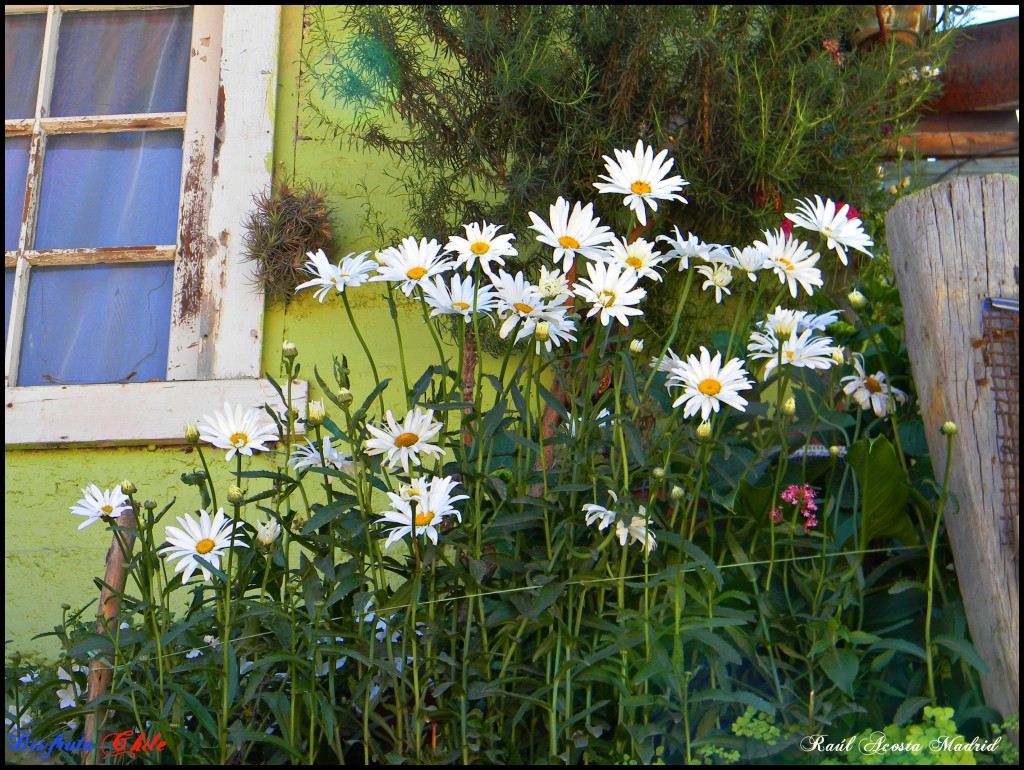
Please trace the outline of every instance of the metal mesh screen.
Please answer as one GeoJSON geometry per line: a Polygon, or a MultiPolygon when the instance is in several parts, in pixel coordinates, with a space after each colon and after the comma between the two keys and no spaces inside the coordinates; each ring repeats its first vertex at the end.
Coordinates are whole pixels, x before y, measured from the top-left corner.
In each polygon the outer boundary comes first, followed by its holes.
{"type": "Polygon", "coordinates": [[[997,440],[1001,465],[1003,508],[1003,543],[1019,554],[1019,387],[1019,307],[1016,300],[1008,301],[990,299],[985,302],[983,322],[985,344],[983,348],[984,360],[994,393],[996,405],[997,440]]]}

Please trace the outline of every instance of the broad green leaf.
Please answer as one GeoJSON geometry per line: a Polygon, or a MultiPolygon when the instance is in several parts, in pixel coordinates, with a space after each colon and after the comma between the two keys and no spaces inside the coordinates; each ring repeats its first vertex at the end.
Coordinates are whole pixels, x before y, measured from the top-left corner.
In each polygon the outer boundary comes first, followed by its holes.
{"type": "Polygon", "coordinates": [[[967,640],[960,637],[948,635],[940,635],[933,638],[933,643],[948,648],[968,662],[973,667],[982,673],[988,673],[988,667],[977,652],[973,645],[967,640]]]}
{"type": "Polygon", "coordinates": [[[877,538],[889,537],[898,539],[907,545],[917,545],[919,540],[907,511],[908,490],[905,484],[906,476],[891,444],[884,436],[872,440],[862,439],[850,446],[847,455],[847,461],[854,471],[860,484],[861,516],[861,544],[865,545],[877,538]]]}
{"type": "Polygon", "coordinates": [[[835,649],[822,656],[819,661],[824,672],[846,695],[853,696],[853,685],[859,669],[859,659],[853,651],[844,649],[835,649]]]}

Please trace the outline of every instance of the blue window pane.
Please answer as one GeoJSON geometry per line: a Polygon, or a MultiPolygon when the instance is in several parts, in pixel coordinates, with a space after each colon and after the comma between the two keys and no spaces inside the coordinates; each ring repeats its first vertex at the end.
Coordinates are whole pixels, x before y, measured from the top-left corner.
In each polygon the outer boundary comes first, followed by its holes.
{"type": "Polygon", "coordinates": [[[5,119],[33,118],[36,103],[41,60],[41,52],[45,21],[45,14],[5,15],[5,119]]]}
{"type": "Polygon", "coordinates": [[[33,268],[30,274],[28,299],[23,333],[18,385],[78,384],[164,380],[166,373],[173,277],[173,262],[142,263],[33,268]]]}
{"type": "Polygon", "coordinates": [[[35,247],[39,249],[101,247],[120,247],[175,244],[176,237],[183,136],[182,130],[52,136],[48,141],[43,173],[35,247]]]}
{"type": "Polygon", "coordinates": [[[5,138],[5,251],[17,250],[22,218],[26,186],[30,137],[18,137],[5,138]]]}
{"type": "Polygon", "coordinates": [[[62,17],[50,115],[57,116],[98,115],[185,111],[190,52],[192,9],[186,7],[146,11],[67,13],[62,17]]]}
{"type": "Polygon", "coordinates": [[[14,282],[16,272],[15,268],[5,268],[5,318],[4,337],[6,346],[7,331],[9,324],[12,302],[14,282]]]}

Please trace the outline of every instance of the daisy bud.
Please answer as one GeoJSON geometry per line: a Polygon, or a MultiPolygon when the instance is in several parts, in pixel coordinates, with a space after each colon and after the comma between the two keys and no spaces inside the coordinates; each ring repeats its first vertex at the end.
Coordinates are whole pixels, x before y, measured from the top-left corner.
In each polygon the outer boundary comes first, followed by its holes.
{"type": "Polygon", "coordinates": [[[943,435],[950,436],[954,436],[958,434],[959,430],[958,426],[955,422],[947,421],[942,426],[940,430],[943,435]]]}
{"type": "Polygon", "coordinates": [[[644,340],[642,339],[636,338],[631,341],[629,347],[630,352],[634,354],[642,354],[644,347],[644,340]]]}
{"type": "Polygon", "coordinates": [[[315,401],[309,401],[307,405],[307,416],[306,421],[309,426],[314,427],[322,425],[326,417],[325,407],[323,400],[317,400],[315,401]]]}
{"type": "Polygon", "coordinates": [[[276,520],[271,519],[266,522],[257,522],[256,526],[257,532],[257,539],[264,547],[270,547],[277,539],[281,534],[281,528],[276,520]]]}
{"type": "Polygon", "coordinates": [[[796,405],[794,397],[789,397],[783,404],[782,409],[782,413],[787,416],[792,416],[796,414],[796,405]]]}
{"type": "Polygon", "coordinates": [[[831,355],[833,362],[837,365],[843,365],[845,362],[845,358],[844,351],[842,347],[834,347],[831,355]]]}
{"type": "Polygon", "coordinates": [[[338,402],[344,407],[346,407],[352,403],[354,399],[353,395],[348,388],[341,388],[336,395],[338,402]]]}
{"type": "Polygon", "coordinates": [[[862,293],[855,289],[849,293],[847,298],[851,306],[854,310],[860,310],[867,306],[868,300],[862,293]]]}
{"type": "Polygon", "coordinates": [[[285,340],[282,345],[282,356],[286,359],[293,359],[298,355],[297,346],[293,343],[287,340],[285,340]]]}
{"type": "Polygon", "coordinates": [[[832,457],[836,459],[841,458],[844,454],[843,447],[837,445],[833,445],[829,447],[829,452],[832,457]]]}
{"type": "Polygon", "coordinates": [[[194,445],[198,444],[200,437],[200,432],[196,425],[190,423],[185,425],[184,433],[186,441],[190,444],[194,445]]]}
{"type": "Polygon", "coordinates": [[[231,486],[228,490],[227,497],[229,502],[236,504],[240,503],[244,498],[244,492],[239,486],[231,486]]]}
{"type": "Polygon", "coordinates": [[[150,512],[154,510],[157,505],[155,501],[151,500],[145,500],[143,503],[143,508],[150,512]]]}
{"type": "Polygon", "coordinates": [[[684,491],[681,487],[677,486],[673,486],[671,490],[670,495],[671,499],[677,501],[681,500],[684,496],[684,491]]]}
{"type": "Polygon", "coordinates": [[[708,438],[711,434],[711,427],[709,421],[704,421],[696,428],[696,434],[700,439],[708,438]]]}
{"type": "Polygon", "coordinates": [[[895,195],[899,192],[898,191],[895,185],[891,185],[889,188],[889,191],[891,195],[895,195]]]}
{"type": "Polygon", "coordinates": [[[652,470],[652,474],[653,478],[660,480],[665,478],[666,474],[665,468],[657,467],[652,470]]]}
{"type": "Polygon", "coordinates": [[[127,495],[134,494],[137,490],[136,486],[128,479],[123,479],[120,485],[123,493],[127,495]]]}
{"type": "Polygon", "coordinates": [[[539,340],[547,340],[550,336],[550,323],[547,321],[539,321],[536,325],[534,333],[535,337],[539,340]]]}

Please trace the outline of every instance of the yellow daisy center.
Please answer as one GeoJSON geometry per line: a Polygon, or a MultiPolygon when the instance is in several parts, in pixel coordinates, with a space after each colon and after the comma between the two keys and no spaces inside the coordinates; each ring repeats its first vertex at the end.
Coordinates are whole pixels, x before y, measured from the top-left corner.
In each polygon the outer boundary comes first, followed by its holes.
{"type": "Polygon", "coordinates": [[[462,311],[468,310],[472,307],[468,304],[463,302],[453,302],[452,306],[454,309],[462,311]]]}
{"type": "Polygon", "coordinates": [[[426,268],[421,267],[417,266],[407,271],[407,277],[412,280],[418,280],[422,278],[428,272],[426,268]]]}
{"type": "Polygon", "coordinates": [[[721,383],[715,379],[709,378],[700,382],[697,389],[703,394],[707,396],[715,396],[721,392],[722,388],[721,383]]]}
{"type": "Polygon", "coordinates": [[[639,269],[643,267],[643,261],[639,258],[635,256],[631,256],[626,259],[626,264],[635,269],[639,269]]]}
{"type": "Polygon", "coordinates": [[[419,438],[417,434],[409,432],[404,432],[395,438],[395,446],[402,448],[407,448],[412,446],[418,442],[419,438]]]}
{"type": "Polygon", "coordinates": [[[785,355],[786,355],[788,359],[792,360],[793,359],[795,355],[795,351],[785,351],[785,355]]]}
{"type": "Polygon", "coordinates": [[[334,276],[333,275],[330,279],[330,283],[337,285],[338,281],[338,277],[334,276]]]}
{"type": "Polygon", "coordinates": [[[527,314],[533,311],[533,307],[523,303],[514,303],[513,306],[519,312],[527,314]]]}
{"type": "Polygon", "coordinates": [[[205,555],[209,553],[214,549],[215,545],[214,541],[208,538],[199,541],[196,545],[196,550],[198,554],[205,555]]]}
{"type": "Polygon", "coordinates": [[[566,235],[559,238],[558,242],[563,248],[572,249],[577,249],[580,247],[580,243],[575,239],[570,236],[566,235]]]}
{"type": "Polygon", "coordinates": [[[872,393],[879,393],[883,390],[880,384],[874,377],[867,377],[864,381],[864,385],[866,389],[872,393]]]}
{"type": "Polygon", "coordinates": [[[470,249],[474,254],[479,255],[483,255],[489,251],[489,244],[485,242],[478,241],[471,245],[470,249]]]}
{"type": "Polygon", "coordinates": [[[788,260],[784,258],[780,258],[778,261],[784,265],[786,271],[792,271],[794,268],[793,264],[788,260]]]}
{"type": "Polygon", "coordinates": [[[113,511],[113,506],[108,504],[101,507],[101,512],[107,515],[111,515],[113,511]]]}
{"type": "Polygon", "coordinates": [[[414,519],[415,525],[418,527],[426,526],[430,524],[434,518],[434,513],[430,511],[417,513],[414,519]]]}
{"type": "Polygon", "coordinates": [[[242,448],[248,445],[249,440],[247,434],[243,433],[235,433],[230,437],[229,441],[232,446],[236,448],[242,448]]]}
{"type": "Polygon", "coordinates": [[[606,308],[611,307],[617,302],[617,295],[613,292],[605,290],[598,295],[598,303],[606,308]]]}
{"type": "Polygon", "coordinates": [[[643,181],[637,181],[631,184],[630,190],[635,194],[640,195],[650,194],[652,190],[651,186],[647,183],[643,181]]]}

